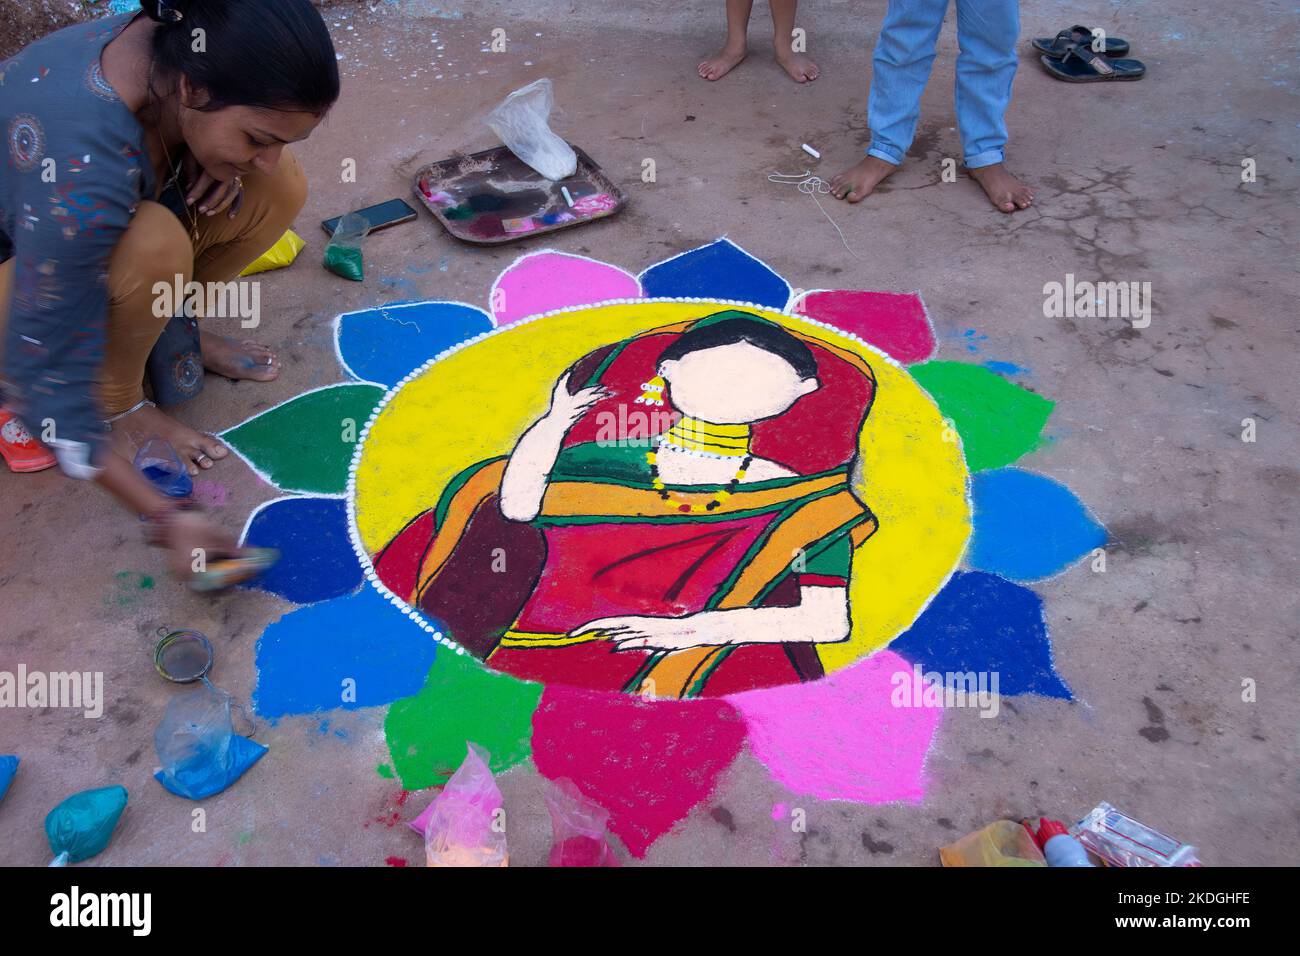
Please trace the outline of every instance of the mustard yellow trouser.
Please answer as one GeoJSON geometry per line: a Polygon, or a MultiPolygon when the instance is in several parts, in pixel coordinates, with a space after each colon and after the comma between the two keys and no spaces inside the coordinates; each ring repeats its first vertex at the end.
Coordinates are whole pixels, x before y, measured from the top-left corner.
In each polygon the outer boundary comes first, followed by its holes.
{"type": "MultiPolygon", "coordinates": [[[[154,315],[154,284],[162,282],[173,288],[179,274],[182,287],[188,282],[229,282],[281,238],[305,203],[307,192],[306,178],[298,162],[286,147],[274,174],[255,172],[243,177],[244,195],[238,215],[232,221],[224,211],[208,218],[189,207],[197,220],[197,242],[193,237],[193,225],[179,221],[167,208],[153,201],[142,201],[111,256],[108,279],[109,297],[106,349],[100,384],[101,412],[105,418],[131,408],[142,400],[145,361],[171,317],[154,315]]],[[[0,344],[8,319],[16,258],[0,265],[0,344]]]]}

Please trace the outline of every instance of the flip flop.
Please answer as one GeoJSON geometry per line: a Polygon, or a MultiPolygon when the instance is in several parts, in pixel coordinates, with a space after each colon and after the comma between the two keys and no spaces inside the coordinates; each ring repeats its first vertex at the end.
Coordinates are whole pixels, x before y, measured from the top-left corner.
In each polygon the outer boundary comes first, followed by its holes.
{"type": "Polygon", "coordinates": [[[1041,55],[1040,61],[1048,72],[1059,80],[1075,83],[1140,80],[1144,75],[1146,68],[1141,61],[1134,59],[1112,59],[1094,52],[1087,46],[1074,43],[1060,60],[1041,55]]]}
{"type": "MultiPolygon", "coordinates": [[[[1079,44],[1091,47],[1093,36],[1092,29],[1082,25],[1075,25],[1068,29],[1060,31],[1054,38],[1034,38],[1031,42],[1033,47],[1043,54],[1055,59],[1061,59],[1066,53],[1070,45],[1079,44]]],[[[1130,44],[1125,40],[1107,36],[1105,42],[1105,48],[1102,52],[1111,57],[1124,57],[1130,52],[1130,44]]]]}
{"type": "Polygon", "coordinates": [[[10,470],[16,473],[34,473],[54,467],[57,463],[56,457],[48,448],[36,441],[20,420],[10,412],[0,411],[0,454],[5,460],[10,470]]]}

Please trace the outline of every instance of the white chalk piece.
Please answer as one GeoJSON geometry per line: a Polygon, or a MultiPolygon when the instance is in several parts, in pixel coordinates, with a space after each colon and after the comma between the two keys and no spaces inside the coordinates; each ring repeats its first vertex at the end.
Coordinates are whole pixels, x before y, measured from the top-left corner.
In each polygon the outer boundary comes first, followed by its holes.
{"type": "Polygon", "coordinates": [[[574,201],[566,186],[561,186],[562,193],[567,204],[571,207],[574,205],[574,201]]]}
{"type": "Polygon", "coordinates": [[[802,149],[811,156],[816,159],[820,159],[820,153],[815,149],[806,143],[802,145],[802,149]]]}

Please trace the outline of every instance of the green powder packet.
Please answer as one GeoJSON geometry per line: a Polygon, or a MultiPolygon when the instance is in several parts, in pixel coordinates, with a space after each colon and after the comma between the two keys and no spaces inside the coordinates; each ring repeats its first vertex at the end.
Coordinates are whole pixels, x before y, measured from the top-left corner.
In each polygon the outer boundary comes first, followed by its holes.
{"type": "Polygon", "coordinates": [[[348,213],[342,217],[325,249],[323,264],[326,269],[343,278],[359,282],[364,280],[364,264],[361,243],[369,229],[369,222],[358,213],[348,213]]]}

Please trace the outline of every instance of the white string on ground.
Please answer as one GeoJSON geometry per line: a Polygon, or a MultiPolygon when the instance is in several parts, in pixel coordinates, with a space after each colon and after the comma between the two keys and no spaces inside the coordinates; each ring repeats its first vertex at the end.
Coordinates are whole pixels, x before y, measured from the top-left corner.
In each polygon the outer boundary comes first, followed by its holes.
{"type": "Polygon", "coordinates": [[[812,197],[823,215],[831,224],[839,235],[842,243],[847,251],[856,258],[861,258],[849,245],[840,227],[827,212],[818,199],[818,194],[830,194],[830,183],[812,174],[810,170],[805,170],[802,174],[793,174],[773,173],[768,176],[769,181],[777,184],[796,185],[799,191],[812,197]]]}
{"type": "Polygon", "coordinates": [[[423,334],[420,326],[415,321],[407,321],[395,318],[390,315],[385,306],[382,305],[378,307],[382,318],[386,320],[402,326],[411,326],[416,328],[418,333],[423,334]]]}

